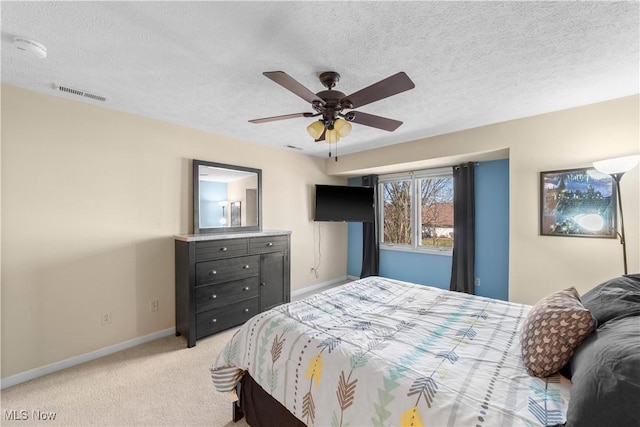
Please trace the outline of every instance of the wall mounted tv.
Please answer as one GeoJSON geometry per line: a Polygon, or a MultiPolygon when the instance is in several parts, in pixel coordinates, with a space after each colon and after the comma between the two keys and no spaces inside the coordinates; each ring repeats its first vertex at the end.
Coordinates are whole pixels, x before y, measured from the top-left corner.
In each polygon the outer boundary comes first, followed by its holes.
{"type": "Polygon", "coordinates": [[[336,221],[359,222],[374,222],[375,213],[374,200],[374,187],[324,185],[316,184],[315,189],[315,210],[314,221],[336,221]]]}

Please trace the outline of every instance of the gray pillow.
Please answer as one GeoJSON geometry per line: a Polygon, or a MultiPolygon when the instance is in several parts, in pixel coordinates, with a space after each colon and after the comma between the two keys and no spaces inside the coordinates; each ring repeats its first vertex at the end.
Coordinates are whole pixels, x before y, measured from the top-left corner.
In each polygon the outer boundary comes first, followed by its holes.
{"type": "Polygon", "coordinates": [[[582,342],[569,363],[572,373],[571,397],[567,413],[566,427],[640,426],[640,412],[637,407],[640,400],[640,316],[634,316],[608,321],[582,342]]]}
{"type": "Polygon", "coordinates": [[[603,325],[610,320],[633,316],[640,316],[640,274],[632,274],[617,277],[602,283],[581,296],[582,303],[591,313],[596,320],[598,325],[603,325]]]}

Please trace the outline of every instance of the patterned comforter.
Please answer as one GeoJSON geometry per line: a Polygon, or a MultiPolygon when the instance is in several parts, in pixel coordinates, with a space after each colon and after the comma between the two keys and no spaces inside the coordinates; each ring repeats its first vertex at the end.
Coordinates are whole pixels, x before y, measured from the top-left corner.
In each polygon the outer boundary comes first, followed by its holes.
{"type": "Polygon", "coordinates": [[[226,345],[211,368],[214,385],[221,392],[230,392],[246,370],[262,388],[308,426],[384,426],[391,425],[416,426],[512,426],[554,425],[564,422],[569,399],[570,381],[558,374],[544,379],[528,376],[522,365],[519,337],[520,327],[531,306],[496,300],[378,277],[368,277],[264,312],[247,321],[226,345]]]}

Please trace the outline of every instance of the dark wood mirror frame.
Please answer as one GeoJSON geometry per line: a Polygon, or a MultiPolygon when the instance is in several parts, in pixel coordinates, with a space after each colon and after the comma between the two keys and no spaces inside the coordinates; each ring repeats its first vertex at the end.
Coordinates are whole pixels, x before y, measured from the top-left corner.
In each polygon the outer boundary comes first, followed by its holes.
{"type": "MultiPolygon", "coordinates": [[[[224,233],[252,231],[262,231],[262,208],[261,169],[250,168],[241,166],[218,163],[194,159],[192,164],[193,182],[193,219],[194,229],[193,234],[224,233]],[[228,169],[231,173],[236,172],[245,172],[251,174],[256,174],[257,182],[257,199],[256,203],[257,209],[257,225],[225,226],[208,227],[200,222],[200,213],[201,209],[200,202],[200,176],[199,171],[201,166],[223,169],[228,169]]],[[[241,208],[246,210],[246,207],[241,208]]]]}

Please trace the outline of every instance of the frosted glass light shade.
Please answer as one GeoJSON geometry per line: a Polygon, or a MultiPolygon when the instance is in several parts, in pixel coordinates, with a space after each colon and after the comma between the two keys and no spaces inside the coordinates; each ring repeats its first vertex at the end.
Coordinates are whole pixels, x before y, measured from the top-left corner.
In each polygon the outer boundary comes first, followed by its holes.
{"type": "Polygon", "coordinates": [[[308,126],[307,129],[308,134],[314,139],[318,139],[322,134],[324,130],[324,123],[318,120],[319,121],[315,121],[308,126]]]}
{"type": "Polygon", "coordinates": [[[340,138],[339,137],[338,132],[335,128],[333,129],[328,129],[325,133],[325,141],[328,143],[336,143],[338,142],[340,138]]]}
{"type": "Polygon", "coordinates": [[[622,157],[598,161],[593,163],[594,168],[603,173],[611,175],[612,174],[617,174],[624,173],[632,169],[637,166],[640,161],[640,155],[631,155],[622,157]]]}
{"type": "Polygon", "coordinates": [[[337,130],[339,137],[343,138],[344,137],[348,136],[352,129],[352,124],[343,119],[337,119],[334,123],[334,129],[337,130]]]}

